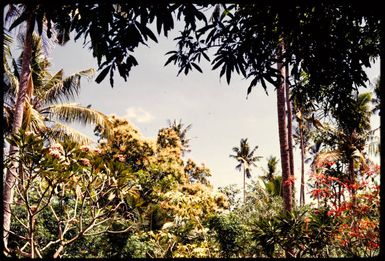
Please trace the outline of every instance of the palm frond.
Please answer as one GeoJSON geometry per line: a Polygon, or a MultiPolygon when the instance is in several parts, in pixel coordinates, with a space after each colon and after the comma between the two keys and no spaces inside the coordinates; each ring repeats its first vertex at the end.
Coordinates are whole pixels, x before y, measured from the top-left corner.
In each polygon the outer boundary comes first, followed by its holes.
{"type": "Polygon", "coordinates": [[[13,107],[7,106],[4,103],[3,112],[3,124],[4,130],[3,128],[4,134],[4,136],[8,136],[9,133],[11,133],[13,120],[13,107]]]}
{"type": "Polygon", "coordinates": [[[27,99],[25,102],[23,116],[23,121],[22,125],[23,129],[28,130],[28,128],[30,124],[32,116],[32,109],[33,109],[31,105],[27,99]]]}
{"type": "Polygon", "coordinates": [[[246,177],[249,178],[251,178],[251,172],[249,168],[245,168],[246,177]]]}
{"type": "Polygon", "coordinates": [[[14,74],[17,79],[20,79],[20,75],[19,71],[21,70],[21,63],[17,61],[14,59],[12,59],[13,74],[14,74]]]}
{"type": "Polygon", "coordinates": [[[16,97],[17,92],[18,94],[19,81],[17,75],[14,74],[9,66],[7,62],[4,62],[4,78],[6,86],[6,88],[4,91],[4,97],[5,99],[10,98],[10,96],[16,97]]]}
{"type": "Polygon", "coordinates": [[[11,57],[11,51],[10,47],[13,41],[13,39],[9,33],[4,29],[3,30],[3,44],[4,56],[4,60],[7,57],[11,57]]]}
{"type": "Polygon", "coordinates": [[[81,145],[85,145],[89,144],[93,142],[93,140],[84,134],[66,125],[57,122],[51,127],[49,131],[50,137],[57,141],[62,141],[66,139],[68,139],[75,142],[80,144],[81,145]]]}
{"type": "Polygon", "coordinates": [[[241,171],[242,163],[238,164],[235,168],[237,169],[235,170],[241,171]]]}
{"type": "Polygon", "coordinates": [[[355,161],[365,166],[367,166],[366,161],[366,159],[364,155],[357,149],[353,152],[353,155],[352,155],[355,161]]]}
{"type": "Polygon", "coordinates": [[[46,99],[44,99],[48,94],[49,93],[55,90],[55,87],[61,85],[62,83],[63,73],[63,69],[60,70],[48,79],[46,81],[43,86],[40,87],[41,91],[45,94],[43,95],[39,95],[42,96],[42,100],[44,101],[46,99]]]}
{"type": "MultiPolygon", "coordinates": [[[[248,157],[251,158],[252,158],[255,152],[258,148],[258,146],[255,146],[253,150],[249,153],[248,157]]],[[[261,157],[255,156],[259,159],[261,157]]]]}
{"type": "Polygon", "coordinates": [[[23,120],[25,120],[23,124],[25,124],[25,129],[31,131],[35,133],[40,133],[45,131],[46,130],[46,126],[45,124],[43,115],[27,102],[26,103],[26,108],[25,106],[26,111],[23,120]]]}
{"type": "Polygon", "coordinates": [[[47,109],[50,114],[51,118],[55,118],[68,123],[77,122],[84,124],[84,125],[89,124],[101,125],[105,129],[107,136],[111,135],[111,124],[108,118],[108,116],[94,109],[82,106],[78,104],[70,103],[66,104],[56,104],[49,107],[47,109]]]}
{"type": "Polygon", "coordinates": [[[336,160],[341,159],[342,155],[341,151],[335,150],[331,151],[319,152],[314,159],[313,164],[317,165],[321,164],[326,161],[331,162],[338,161],[336,160]]]}
{"type": "Polygon", "coordinates": [[[70,34],[69,29],[64,26],[61,26],[60,23],[55,23],[54,26],[54,30],[56,33],[56,39],[58,44],[63,45],[69,41],[70,39],[70,34]]]}
{"type": "Polygon", "coordinates": [[[4,20],[6,25],[9,25],[13,23],[16,18],[20,16],[20,15],[23,11],[25,8],[26,7],[21,7],[21,5],[12,4],[8,4],[8,10],[5,15],[5,19],[4,20]]]}
{"type": "Polygon", "coordinates": [[[79,95],[80,91],[80,83],[81,77],[86,77],[89,79],[94,75],[95,71],[94,69],[89,69],[77,73],[63,79],[63,70],[61,70],[54,75],[46,84],[44,88],[45,92],[43,99],[42,99],[45,104],[51,104],[59,102],[63,102],[68,101],[75,98],[79,95]]]}

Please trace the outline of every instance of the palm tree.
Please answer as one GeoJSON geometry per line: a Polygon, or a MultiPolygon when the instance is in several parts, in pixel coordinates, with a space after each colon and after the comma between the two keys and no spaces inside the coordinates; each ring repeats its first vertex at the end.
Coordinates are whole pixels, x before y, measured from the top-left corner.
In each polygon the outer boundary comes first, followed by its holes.
{"type": "Polygon", "coordinates": [[[374,95],[373,100],[372,98],[372,102],[374,106],[374,108],[372,110],[373,113],[377,113],[378,111],[379,115],[381,115],[380,108],[381,103],[380,86],[380,79],[379,77],[376,81],[376,83],[373,91],[374,95]]]}
{"type": "MultiPolygon", "coordinates": [[[[286,100],[285,96],[286,92],[286,70],[284,64],[281,62],[277,62],[277,68],[279,72],[279,77],[277,86],[276,90],[277,94],[277,104],[278,126],[279,133],[280,151],[282,174],[282,180],[283,184],[290,180],[289,179],[291,175],[290,158],[290,152],[288,132],[287,123],[286,104],[286,100]]],[[[285,211],[291,212],[293,204],[292,185],[283,185],[283,189],[284,207],[285,211]]],[[[278,47],[277,58],[279,60],[281,60],[284,50],[284,45],[283,40],[278,47]]]]}
{"type": "Polygon", "coordinates": [[[307,82],[308,76],[303,74],[299,83],[294,90],[291,95],[291,99],[293,100],[293,107],[295,114],[294,116],[298,125],[293,136],[296,142],[299,143],[301,156],[301,174],[300,197],[300,206],[305,205],[305,163],[306,159],[307,149],[309,145],[309,140],[311,135],[312,123],[315,119],[314,114],[316,111],[315,101],[311,99],[303,86],[303,84],[307,82]]]}
{"type": "MultiPolygon", "coordinates": [[[[294,164],[293,145],[293,135],[292,133],[293,129],[292,122],[293,118],[292,111],[292,103],[290,95],[291,91],[290,92],[289,71],[289,67],[287,64],[285,67],[285,96],[286,100],[287,116],[287,128],[289,152],[290,170],[290,175],[291,175],[293,179],[295,175],[294,172],[294,164]]],[[[292,191],[294,194],[294,183],[292,183],[292,191]]]]}
{"type": "MultiPolygon", "coordinates": [[[[30,53],[27,57],[25,48],[18,62],[13,60],[13,72],[7,62],[4,63],[5,79],[6,86],[4,96],[4,108],[3,117],[6,116],[4,135],[15,134],[21,128],[37,133],[48,133],[50,138],[55,139],[63,139],[67,137],[80,143],[88,143],[92,140],[58,121],[59,120],[66,122],[80,121],[84,123],[91,123],[100,124],[106,127],[108,126],[108,120],[107,116],[88,107],[81,106],[77,104],[69,104],[57,103],[71,99],[79,94],[80,86],[80,78],[84,76],[89,77],[93,74],[93,70],[87,70],[68,77],[64,79],[62,70],[52,76],[47,70],[50,64],[42,52],[42,42],[40,38],[32,34],[28,51],[30,53]],[[24,67],[28,67],[28,83],[25,90],[21,90],[23,85],[22,81],[23,77],[24,67]],[[22,106],[20,106],[20,95],[24,96],[22,106]],[[29,66],[24,66],[27,60],[29,66]],[[18,112],[21,107],[22,109],[21,113],[18,112]]],[[[12,166],[7,169],[6,180],[3,192],[4,228],[4,243],[7,244],[8,230],[9,232],[11,214],[10,205],[12,201],[12,196],[11,192],[16,180],[16,165],[12,166]]],[[[10,145],[9,155],[16,155],[18,150],[16,146],[10,145]]]]}
{"type": "Polygon", "coordinates": [[[236,154],[229,156],[237,160],[239,164],[235,167],[239,171],[241,171],[243,167],[243,183],[244,199],[244,203],[246,199],[245,193],[246,193],[245,187],[246,177],[249,178],[251,177],[251,168],[256,166],[255,162],[262,158],[261,156],[254,156],[254,154],[258,146],[255,146],[254,149],[250,150],[250,146],[249,146],[247,138],[240,140],[240,147],[233,147],[232,151],[236,154]]]}
{"type": "MultiPolygon", "coordinates": [[[[369,107],[369,104],[371,100],[371,94],[369,93],[358,94],[354,100],[353,98],[349,105],[342,108],[337,112],[333,112],[338,126],[334,127],[319,123],[315,126],[321,131],[320,135],[322,136],[316,144],[314,151],[317,151],[313,161],[313,167],[317,166],[317,163],[321,163],[324,161],[340,161],[346,167],[348,180],[352,185],[355,181],[355,168],[356,164],[366,164],[365,154],[363,153],[367,137],[370,133],[370,119],[371,111],[369,107]],[[325,144],[325,148],[321,150],[321,144],[325,144]]],[[[350,192],[352,197],[353,203],[355,202],[355,190],[353,187],[350,192]]]]}
{"type": "MultiPolygon", "coordinates": [[[[340,131],[340,135],[342,138],[339,147],[345,158],[348,161],[349,177],[351,183],[355,183],[355,161],[358,155],[358,159],[362,159],[363,157],[362,153],[365,147],[366,139],[370,131],[371,126],[370,123],[370,117],[372,113],[369,106],[372,99],[371,92],[359,94],[353,101],[348,108],[341,113],[337,113],[337,120],[340,131]]],[[[355,202],[355,190],[352,189],[353,202],[355,202]]]]}
{"type": "Polygon", "coordinates": [[[262,178],[267,181],[271,181],[274,177],[276,173],[277,169],[278,160],[277,157],[273,156],[269,156],[267,159],[267,172],[265,169],[266,175],[263,177],[262,178]]]}
{"type": "Polygon", "coordinates": [[[265,170],[266,175],[262,177],[265,188],[267,192],[270,196],[282,196],[282,177],[276,175],[277,169],[278,161],[277,157],[273,156],[269,156],[267,159],[267,171],[265,170]]]}
{"type": "MultiPolygon", "coordinates": [[[[34,27],[35,18],[31,9],[25,13],[26,17],[26,26],[23,47],[23,57],[21,66],[20,81],[20,85],[18,89],[14,112],[14,115],[12,123],[12,134],[17,134],[22,124],[24,109],[28,86],[31,78],[30,63],[29,64],[32,52],[32,35],[34,27]]],[[[3,195],[3,233],[4,247],[7,252],[8,248],[7,245],[8,243],[8,236],[11,220],[11,215],[10,204],[12,201],[12,189],[15,183],[17,175],[16,162],[7,169],[7,170],[4,182],[3,195]]],[[[15,145],[10,145],[9,154],[17,157],[18,153],[18,147],[15,145]]]]}
{"type": "MultiPolygon", "coordinates": [[[[27,100],[25,105],[24,118],[22,124],[24,130],[36,133],[48,133],[52,139],[61,140],[66,137],[81,144],[91,143],[91,139],[66,125],[65,123],[77,121],[85,124],[90,123],[98,124],[104,127],[108,130],[109,122],[106,115],[93,109],[88,106],[83,106],[72,103],[62,103],[72,99],[79,95],[81,77],[91,78],[95,70],[90,69],[76,73],[68,77],[64,77],[63,69],[52,75],[48,71],[50,65],[49,61],[44,55],[42,51],[42,39],[36,35],[33,36],[33,49],[31,61],[32,77],[31,85],[29,87],[27,100]]],[[[8,118],[12,119],[13,117],[15,103],[14,96],[16,95],[18,87],[18,69],[17,64],[21,62],[19,58],[19,62],[13,61],[16,66],[13,73],[7,63],[5,66],[5,74],[8,84],[5,96],[4,110],[8,118]]],[[[5,124],[5,135],[9,134],[12,126],[5,124]]],[[[12,120],[5,120],[6,124],[12,120]]]]}
{"type": "Polygon", "coordinates": [[[180,139],[182,147],[182,154],[183,156],[185,152],[189,152],[191,151],[189,148],[189,143],[191,139],[187,138],[187,132],[191,129],[192,125],[193,124],[188,124],[185,128],[184,125],[181,119],[180,119],[178,123],[175,119],[172,123],[169,119],[168,121],[169,127],[175,131],[178,135],[180,139]]]}

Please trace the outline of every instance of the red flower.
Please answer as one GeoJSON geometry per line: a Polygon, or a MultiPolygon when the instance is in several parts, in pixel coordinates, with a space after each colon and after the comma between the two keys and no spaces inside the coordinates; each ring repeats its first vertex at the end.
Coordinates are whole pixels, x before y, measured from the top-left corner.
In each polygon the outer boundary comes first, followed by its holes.
{"type": "Polygon", "coordinates": [[[351,189],[357,189],[358,188],[358,184],[356,183],[354,183],[347,186],[351,189]]]}
{"type": "Polygon", "coordinates": [[[316,198],[322,193],[322,189],[315,189],[311,191],[312,196],[315,198],[316,198]]]}
{"type": "Polygon", "coordinates": [[[335,177],[333,177],[329,176],[328,179],[328,181],[339,181],[339,178],[335,177]]]}
{"type": "Polygon", "coordinates": [[[296,178],[295,177],[291,175],[292,176],[289,176],[287,180],[284,181],[284,186],[289,186],[293,184],[294,184],[294,182],[296,178]]]}

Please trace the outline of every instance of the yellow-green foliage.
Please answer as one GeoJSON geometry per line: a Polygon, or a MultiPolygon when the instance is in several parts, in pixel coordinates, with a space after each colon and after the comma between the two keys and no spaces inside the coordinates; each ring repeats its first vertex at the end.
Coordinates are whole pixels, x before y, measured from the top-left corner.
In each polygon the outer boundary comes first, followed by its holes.
{"type": "Polygon", "coordinates": [[[101,144],[101,148],[111,159],[126,163],[127,168],[131,168],[141,189],[141,198],[136,200],[137,209],[141,216],[142,224],[135,233],[146,234],[150,239],[149,245],[158,246],[147,252],[147,256],[160,257],[204,257],[211,256],[209,248],[214,246],[208,240],[207,235],[208,229],[203,224],[207,223],[207,218],[210,214],[223,212],[230,206],[224,194],[214,192],[208,178],[211,171],[203,164],[199,165],[189,158],[185,163],[182,158],[182,144],[176,131],[171,128],[163,128],[159,130],[156,139],[147,138],[142,135],[139,130],[126,120],[111,115],[110,120],[113,125],[111,139],[107,139],[101,144]],[[147,232],[140,231],[146,228],[147,232]]]}

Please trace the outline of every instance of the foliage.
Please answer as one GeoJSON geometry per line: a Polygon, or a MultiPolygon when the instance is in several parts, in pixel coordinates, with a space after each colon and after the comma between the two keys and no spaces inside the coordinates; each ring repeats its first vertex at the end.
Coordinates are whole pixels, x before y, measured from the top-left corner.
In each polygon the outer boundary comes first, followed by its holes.
{"type": "Polygon", "coordinates": [[[344,181],[327,173],[313,176],[314,182],[318,182],[321,186],[311,191],[313,196],[319,195],[324,204],[324,213],[335,220],[338,225],[333,232],[333,241],[340,249],[341,255],[351,257],[359,256],[362,257],[369,257],[378,255],[379,247],[379,210],[380,206],[379,195],[379,166],[372,164],[361,169],[359,179],[354,183],[344,181]],[[340,195],[343,195],[343,191],[336,191],[332,186],[337,183],[341,184],[342,188],[350,191],[353,187],[357,192],[357,194],[353,194],[351,200],[340,200],[340,195]]]}
{"type": "Polygon", "coordinates": [[[233,257],[238,257],[237,254],[242,253],[244,246],[243,236],[245,232],[245,228],[242,224],[240,219],[238,215],[234,213],[230,213],[226,215],[221,215],[213,216],[209,221],[209,225],[210,229],[214,230],[216,239],[219,242],[220,246],[221,255],[226,258],[233,257]]]}
{"type": "Polygon", "coordinates": [[[173,122],[169,121],[168,120],[169,127],[173,129],[178,135],[179,136],[182,147],[182,153],[184,156],[185,152],[190,152],[189,145],[190,140],[187,136],[187,132],[191,129],[192,125],[190,124],[185,127],[184,126],[181,119],[180,119],[178,123],[175,119],[173,122]]]}
{"type": "MultiPolygon", "coordinates": [[[[83,144],[89,143],[91,139],[65,124],[76,121],[86,124],[92,123],[101,124],[108,130],[108,121],[106,121],[106,115],[90,107],[72,103],[65,103],[79,96],[81,79],[85,77],[91,79],[94,73],[94,69],[87,69],[66,77],[65,78],[63,69],[53,74],[48,71],[51,65],[48,59],[43,52],[43,41],[37,34],[33,34],[32,43],[32,56],[30,61],[31,73],[27,93],[27,99],[25,105],[22,128],[27,131],[31,131],[39,134],[48,133],[52,139],[61,140],[68,138],[83,144]]],[[[6,86],[4,90],[4,108],[3,119],[5,123],[4,134],[5,136],[12,132],[12,124],[15,114],[16,99],[18,95],[22,60],[22,54],[17,60],[12,57],[4,61],[5,71],[4,78],[6,86]]]]}
{"type": "MultiPolygon", "coordinates": [[[[265,3],[217,5],[209,21],[201,8],[212,7],[208,4],[128,3],[89,3],[65,4],[28,2],[20,12],[10,29],[26,20],[32,14],[41,35],[44,25],[49,36],[57,26],[59,42],[69,40],[69,32],[75,32],[75,40],[84,36],[84,43],[89,42],[100,71],[96,81],[101,82],[109,73],[111,86],[115,70],[126,80],[132,67],[138,65],[133,53],[138,46],[158,39],[147,25],[155,23],[158,34],[166,35],[174,26],[174,19],[184,19],[185,26],[177,38],[177,50],[170,51],[166,65],[173,62],[186,74],[194,69],[202,72],[198,64],[202,57],[209,61],[208,52],[214,51],[213,69],[220,69],[220,77],[225,76],[228,84],[234,72],[250,80],[248,94],[259,82],[267,90],[266,81],[276,85],[280,78],[274,64],[281,62],[291,67],[291,83],[297,108],[301,108],[299,118],[315,125],[317,135],[306,137],[306,141],[314,140],[312,196],[318,203],[287,213],[282,210],[281,180],[273,177],[275,163],[272,158],[264,188],[254,181],[249,187],[243,204],[237,201],[237,189],[231,186],[214,193],[208,179],[210,172],[208,168],[189,159],[185,163],[182,157],[188,148],[186,133],[190,126],[185,127],[175,121],[159,131],[155,139],[146,138],[125,119],[100,117],[95,132],[100,138],[97,148],[82,146],[64,139],[55,144],[46,137],[23,131],[9,138],[9,142],[21,149],[17,157],[8,156],[4,163],[19,162],[19,172],[12,211],[13,215],[9,245],[15,257],[210,257],[370,257],[379,254],[379,167],[371,165],[363,153],[366,132],[369,128],[367,103],[371,100],[370,95],[357,95],[357,86],[364,86],[367,77],[362,68],[370,66],[370,59],[379,55],[380,20],[373,15],[363,14],[351,5],[341,6],[334,4],[265,3]],[[318,104],[337,122],[336,128],[321,123],[303,107],[318,104]],[[277,45],[284,41],[286,49],[281,57],[277,57],[277,45]]],[[[62,71],[52,75],[44,71],[49,63],[35,51],[31,56],[37,62],[32,64],[32,80],[28,86],[30,98],[25,119],[25,126],[43,126],[44,120],[35,111],[43,100],[53,103],[76,96],[80,74],[73,78],[75,85],[56,84],[64,79],[62,71]]],[[[233,157],[244,167],[244,176],[250,176],[250,168],[257,159],[242,138],[240,148],[235,148],[233,157]]],[[[86,108],[80,113],[73,113],[74,104],[61,109],[50,105],[49,110],[65,120],[99,118],[86,108]]],[[[17,92],[18,66],[14,61],[13,69],[5,62],[7,90],[11,101],[17,92]]],[[[9,106],[3,114],[11,123],[12,112],[9,106]]]]}
{"type": "Polygon", "coordinates": [[[5,161],[6,165],[13,160],[19,161],[19,169],[21,173],[15,188],[15,203],[13,207],[17,210],[11,214],[14,216],[11,228],[13,239],[15,254],[32,257],[41,257],[51,254],[55,257],[65,255],[65,247],[82,237],[107,232],[118,217],[126,217],[128,204],[124,201],[126,197],[133,193],[133,184],[118,184],[116,174],[131,176],[129,172],[113,172],[118,166],[112,162],[105,165],[100,150],[96,149],[91,151],[68,141],[62,144],[47,144],[45,140],[33,134],[21,131],[19,135],[15,135],[10,138],[9,143],[19,146],[19,155],[17,159],[9,158],[5,161]]]}
{"type": "Polygon", "coordinates": [[[169,51],[170,57],[167,63],[173,62],[186,73],[197,67],[201,56],[207,57],[207,52],[211,49],[215,51],[214,58],[211,62],[213,70],[220,69],[220,77],[226,75],[226,79],[229,84],[233,72],[251,80],[247,93],[260,82],[266,91],[266,81],[276,86],[279,79],[278,70],[274,67],[278,59],[276,55],[278,44],[284,39],[286,50],[282,57],[282,61],[292,67],[291,74],[296,85],[301,79],[301,74],[306,73],[309,77],[306,87],[308,93],[319,101],[325,100],[331,107],[346,103],[343,93],[351,93],[351,90],[364,83],[367,79],[361,65],[370,66],[369,59],[379,55],[379,21],[378,17],[363,14],[354,10],[350,4],[342,6],[329,3],[313,3],[309,6],[296,3],[278,3],[272,2],[240,5],[232,4],[226,5],[222,15],[198,28],[185,27],[180,36],[176,38],[177,44],[177,51],[169,51]],[[322,15],[328,12],[328,16],[322,15]]]}
{"type": "MultiPolygon", "coordinates": [[[[180,142],[159,143],[154,139],[145,139],[136,128],[123,120],[111,116],[111,122],[115,124],[116,140],[101,139],[101,148],[80,146],[70,142],[52,144],[32,133],[22,132],[8,141],[19,146],[20,152],[18,160],[23,168],[23,173],[15,191],[15,203],[12,207],[13,222],[9,245],[15,256],[31,256],[33,251],[35,256],[90,257],[282,257],[289,255],[295,257],[364,257],[377,255],[379,250],[379,167],[374,165],[362,165],[356,185],[356,205],[352,204],[349,194],[343,193],[344,197],[339,199],[338,183],[347,191],[352,184],[344,181],[345,175],[339,174],[337,165],[326,161],[318,167],[318,174],[313,175],[315,185],[311,196],[319,199],[321,204],[305,206],[290,213],[284,212],[281,197],[271,193],[258,182],[252,182],[247,189],[247,199],[245,203],[237,202],[239,191],[233,186],[214,192],[209,184],[205,185],[198,181],[190,181],[178,149],[172,146],[180,146],[180,142]],[[134,170],[141,151],[148,152],[147,157],[140,169],[134,170]],[[167,150],[163,155],[160,150],[167,150]]],[[[169,138],[162,129],[160,133],[164,140],[173,139],[175,132],[169,132],[169,138]]]]}
{"type": "Polygon", "coordinates": [[[190,159],[188,159],[185,165],[184,170],[188,175],[191,183],[199,182],[205,185],[210,186],[210,183],[208,179],[211,175],[210,170],[203,165],[205,164],[201,164],[201,166],[198,166],[195,162],[190,159]]]}
{"type": "Polygon", "coordinates": [[[229,208],[231,211],[238,208],[239,207],[241,203],[239,198],[238,197],[239,194],[241,190],[239,188],[238,189],[236,184],[231,184],[224,187],[219,187],[218,190],[221,193],[225,195],[227,199],[229,204],[229,208]]]}

